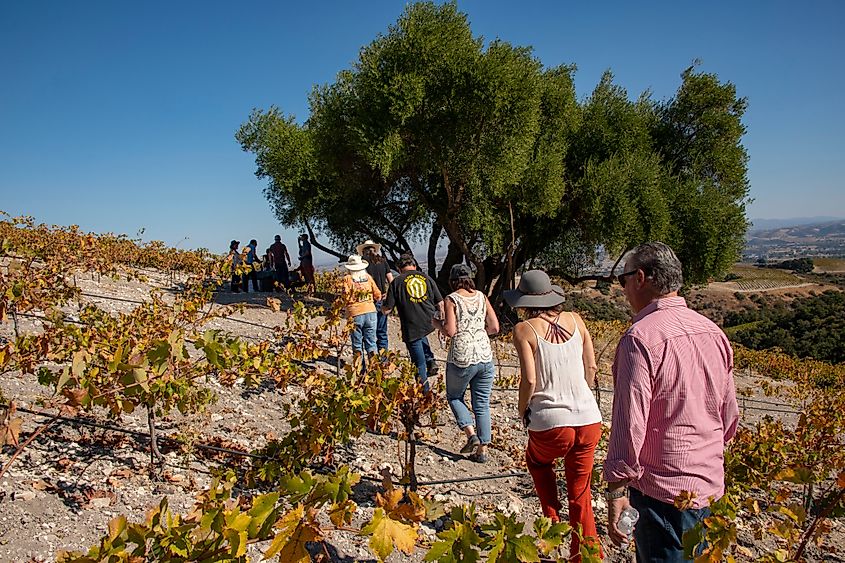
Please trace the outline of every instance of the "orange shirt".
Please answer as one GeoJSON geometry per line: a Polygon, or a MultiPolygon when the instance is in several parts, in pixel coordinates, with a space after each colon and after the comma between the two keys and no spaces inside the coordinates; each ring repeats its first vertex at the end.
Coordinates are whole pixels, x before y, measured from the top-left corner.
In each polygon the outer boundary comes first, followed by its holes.
{"type": "Polygon", "coordinates": [[[347,307],[347,316],[351,318],[363,314],[376,312],[375,301],[379,301],[383,296],[372,276],[364,271],[346,275],[343,279],[343,291],[344,297],[349,298],[351,302],[347,307]]]}

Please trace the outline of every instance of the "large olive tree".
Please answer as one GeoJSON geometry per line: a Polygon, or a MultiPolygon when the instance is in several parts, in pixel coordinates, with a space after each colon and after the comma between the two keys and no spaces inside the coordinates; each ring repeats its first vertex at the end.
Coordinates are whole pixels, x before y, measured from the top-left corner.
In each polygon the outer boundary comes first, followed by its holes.
{"type": "Polygon", "coordinates": [[[583,273],[578,266],[588,262],[599,252],[619,256],[627,249],[648,239],[662,239],[678,249],[692,283],[724,270],[737,256],[746,227],[744,206],[747,199],[746,154],[740,142],[745,101],[714,75],[685,71],[676,97],[657,104],[646,95],[632,101],[607,72],[588,100],[578,103],[573,83],[574,66],[544,68],[529,49],[473,36],[466,17],[452,4],[417,3],[409,6],[395,25],[364,48],[353,67],[340,73],[333,84],[316,87],[310,96],[310,118],[301,126],[275,108],[255,111],[235,135],[244,149],[256,154],[257,176],[269,179],[265,193],[283,224],[303,226],[327,235],[335,246],[349,248],[363,237],[381,241],[392,255],[409,250],[414,241],[428,240],[430,271],[438,239],[447,236],[449,252],[440,272],[441,280],[453,263],[466,260],[475,266],[479,286],[494,293],[512,284],[515,271],[529,261],[553,268],[573,280],[583,273]]]}

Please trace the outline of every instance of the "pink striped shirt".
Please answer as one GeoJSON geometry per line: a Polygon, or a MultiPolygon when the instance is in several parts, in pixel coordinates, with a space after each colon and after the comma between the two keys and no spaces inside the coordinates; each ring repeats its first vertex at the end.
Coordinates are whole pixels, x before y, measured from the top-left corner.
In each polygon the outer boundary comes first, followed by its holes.
{"type": "Polygon", "coordinates": [[[694,509],[709,505],[709,497],[720,498],[724,493],[724,445],[734,436],[738,421],[738,414],[733,377],[733,353],[727,337],[712,321],[688,308],[683,297],[660,298],[646,307],[635,317],[633,325],[620,340],[613,365],[614,393],[611,434],[604,475],[608,482],[626,481],[646,495],[671,504],[681,491],[695,492],[694,509]]]}

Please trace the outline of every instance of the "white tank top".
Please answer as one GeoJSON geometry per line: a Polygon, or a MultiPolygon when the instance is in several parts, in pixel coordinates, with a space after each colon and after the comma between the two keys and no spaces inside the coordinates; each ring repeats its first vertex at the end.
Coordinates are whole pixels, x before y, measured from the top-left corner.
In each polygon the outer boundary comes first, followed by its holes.
{"type": "Polygon", "coordinates": [[[463,368],[471,365],[493,361],[489,337],[486,331],[486,297],[482,292],[476,291],[473,297],[465,297],[456,292],[452,293],[447,296],[455,305],[455,310],[457,330],[451,341],[447,362],[463,368]]]}
{"type": "MultiPolygon", "coordinates": [[[[529,430],[540,431],[558,427],[584,426],[602,421],[602,416],[592,392],[586,381],[583,360],[583,341],[573,314],[575,329],[571,337],[565,342],[559,343],[549,342],[539,335],[534,327],[528,323],[536,335],[537,347],[534,358],[536,375],[535,390],[529,402],[530,416],[529,430]]],[[[557,318],[552,324],[557,325],[557,318]]]]}

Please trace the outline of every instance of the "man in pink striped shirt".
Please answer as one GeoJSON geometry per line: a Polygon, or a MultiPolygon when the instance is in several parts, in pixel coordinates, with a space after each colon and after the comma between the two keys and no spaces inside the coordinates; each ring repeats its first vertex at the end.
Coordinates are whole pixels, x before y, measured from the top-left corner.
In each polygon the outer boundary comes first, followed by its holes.
{"type": "Polygon", "coordinates": [[[616,528],[621,512],[631,505],[641,514],[634,532],[638,561],[683,561],[682,534],[709,513],[709,503],[724,494],[724,446],[735,434],[738,416],[733,377],[733,352],[725,335],[712,321],[691,310],[677,293],[683,282],[680,260],[666,244],[654,242],[641,245],[632,251],[618,279],[635,314],[633,325],[620,339],[613,367],[614,397],[610,443],[603,474],[609,485],[605,495],[608,500],[610,538],[618,545],[628,539],[616,528]],[[684,490],[693,494],[691,508],[679,510],[673,502],[684,490]]]}

